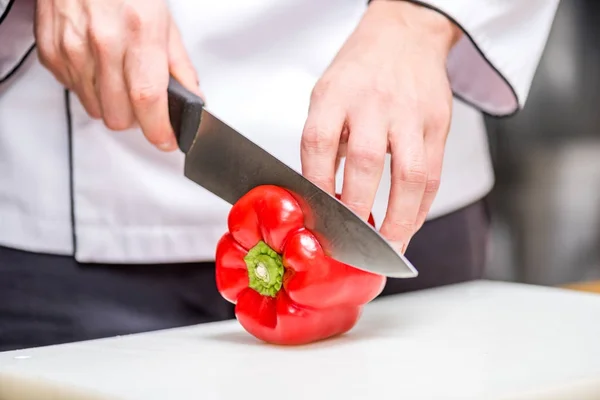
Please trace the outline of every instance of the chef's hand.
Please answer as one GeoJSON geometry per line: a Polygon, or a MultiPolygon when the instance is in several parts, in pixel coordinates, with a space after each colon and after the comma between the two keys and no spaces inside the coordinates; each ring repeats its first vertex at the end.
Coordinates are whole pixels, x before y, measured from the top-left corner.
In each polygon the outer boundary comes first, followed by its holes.
{"type": "Polygon", "coordinates": [[[366,219],[372,207],[381,178],[387,152],[391,152],[391,189],[387,211],[380,232],[399,250],[403,252],[414,234],[423,224],[439,187],[445,143],[451,118],[452,96],[446,70],[447,55],[461,35],[460,29],[438,12],[404,1],[373,0],[361,21],[314,88],[311,98],[309,113],[302,136],[301,149],[302,170],[305,177],[333,195],[335,188],[335,173],[340,157],[346,157],[341,200],[358,214],[366,219]]]}
{"type": "Polygon", "coordinates": [[[170,73],[191,91],[200,94],[196,72],[185,50],[178,30],[164,0],[37,0],[35,33],[40,61],[67,88],[75,92],[90,116],[102,120],[109,129],[122,130],[138,125],[150,142],[162,150],[169,151],[177,147],[168,116],[167,87],[170,73]]]}

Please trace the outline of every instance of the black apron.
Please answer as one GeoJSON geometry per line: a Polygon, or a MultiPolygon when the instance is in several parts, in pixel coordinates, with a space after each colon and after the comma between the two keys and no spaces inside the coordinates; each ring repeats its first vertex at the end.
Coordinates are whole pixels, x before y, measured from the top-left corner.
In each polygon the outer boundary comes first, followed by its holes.
{"type": "MultiPolygon", "coordinates": [[[[73,257],[41,254],[0,247],[0,351],[64,343],[197,324],[234,318],[233,306],[224,300],[215,288],[214,263],[165,264],[155,265],[122,265],[80,264],[73,257]]],[[[466,281],[481,278],[486,257],[486,249],[490,220],[484,200],[465,208],[427,222],[411,241],[406,254],[419,271],[419,277],[412,279],[389,279],[382,296],[466,281]]]]}

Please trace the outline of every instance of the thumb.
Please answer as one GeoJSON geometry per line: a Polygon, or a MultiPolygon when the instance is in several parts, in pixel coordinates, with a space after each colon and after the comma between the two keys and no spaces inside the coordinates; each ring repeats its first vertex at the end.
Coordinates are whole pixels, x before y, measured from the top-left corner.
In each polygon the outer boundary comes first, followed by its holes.
{"type": "Polygon", "coordinates": [[[196,71],[190,59],[183,43],[179,29],[173,20],[171,20],[169,31],[168,56],[169,56],[169,68],[170,74],[182,84],[185,88],[198,95],[205,101],[205,98],[199,87],[199,79],[196,71]]]}

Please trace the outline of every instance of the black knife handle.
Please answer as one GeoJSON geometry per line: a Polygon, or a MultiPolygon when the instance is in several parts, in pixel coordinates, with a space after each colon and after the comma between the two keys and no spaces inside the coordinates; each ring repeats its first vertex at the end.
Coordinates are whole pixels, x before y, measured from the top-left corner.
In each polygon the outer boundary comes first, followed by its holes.
{"type": "Polygon", "coordinates": [[[178,145],[182,152],[186,153],[191,147],[200,124],[202,111],[204,106],[204,102],[200,97],[183,87],[174,77],[170,76],[168,87],[168,104],[170,121],[173,128],[178,145]]]}

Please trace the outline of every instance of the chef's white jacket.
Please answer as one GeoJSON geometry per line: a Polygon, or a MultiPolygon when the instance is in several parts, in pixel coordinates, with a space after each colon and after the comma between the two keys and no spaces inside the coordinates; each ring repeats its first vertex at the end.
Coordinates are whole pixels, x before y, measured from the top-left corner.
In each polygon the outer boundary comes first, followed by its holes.
{"type": "MultiPolygon", "coordinates": [[[[0,0],[0,207],[0,245],[31,251],[73,256],[84,262],[135,263],[185,262],[213,260],[216,242],[225,231],[229,205],[183,177],[183,155],[179,152],[166,154],[154,149],[137,129],[115,133],[88,117],[75,95],[69,95],[38,62],[33,46],[33,0],[0,0]]],[[[368,0],[170,0],[170,7],[198,73],[212,112],[299,171],[300,167],[299,145],[312,87],[366,10],[368,0]]],[[[441,11],[455,21],[467,33],[449,55],[448,72],[456,98],[444,163],[441,186],[429,218],[446,214],[484,197],[491,189],[494,182],[482,112],[500,116],[511,115],[524,105],[559,2],[555,0],[432,0],[419,2],[441,11]]],[[[389,187],[389,169],[386,170],[373,212],[378,222],[384,218],[389,187]]]]}

